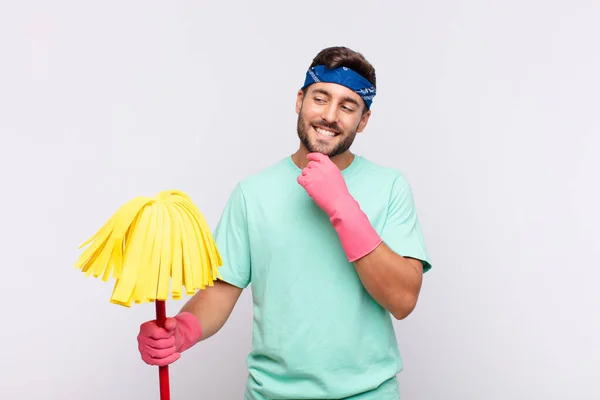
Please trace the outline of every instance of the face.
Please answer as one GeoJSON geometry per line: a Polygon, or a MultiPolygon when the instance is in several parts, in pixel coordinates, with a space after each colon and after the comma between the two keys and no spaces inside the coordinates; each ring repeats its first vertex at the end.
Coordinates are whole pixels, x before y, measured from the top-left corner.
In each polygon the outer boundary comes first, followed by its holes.
{"type": "Polygon", "coordinates": [[[316,83],[309,86],[305,96],[299,90],[296,106],[298,117],[297,129],[299,138],[303,146],[310,152],[318,152],[328,155],[330,158],[345,152],[350,148],[357,134],[363,131],[370,116],[370,111],[364,112],[365,105],[362,99],[353,91],[343,86],[332,83],[316,83]]]}

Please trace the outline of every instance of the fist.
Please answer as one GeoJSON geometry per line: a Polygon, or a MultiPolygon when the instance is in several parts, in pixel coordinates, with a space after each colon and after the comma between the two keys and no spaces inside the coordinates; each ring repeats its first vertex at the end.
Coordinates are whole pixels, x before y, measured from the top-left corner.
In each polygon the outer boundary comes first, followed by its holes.
{"type": "Polygon", "coordinates": [[[181,356],[177,349],[179,348],[179,333],[177,329],[177,320],[174,318],[166,318],[164,328],[159,327],[155,321],[148,321],[142,324],[137,338],[139,351],[144,362],[150,365],[163,366],[173,363],[181,356]]]}
{"type": "Polygon", "coordinates": [[[298,183],[303,187],[311,198],[331,217],[340,206],[351,197],[343,176],[340,170],[327,155],[319,153],[309,153],[307,156],[309,162],[297,179],[298,183]]]}

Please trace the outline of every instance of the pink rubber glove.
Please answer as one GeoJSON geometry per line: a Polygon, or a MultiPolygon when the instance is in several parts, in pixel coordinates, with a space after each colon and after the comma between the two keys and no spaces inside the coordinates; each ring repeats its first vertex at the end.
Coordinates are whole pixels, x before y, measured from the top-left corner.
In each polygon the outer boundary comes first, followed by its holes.
{"type": "Polygon", "coordinates": [[[150,365],[163,366],[173,363],[180,358],[182,352],[188,349],[194,345],[200,340],[202,331],[199,321],[194,315],[188,312],[183,312],[172,318],[166,318],[164,328],[159,327],[154,320],[145,322],[140,326],[140,330],[137,337],[139,350],[143,361],[150,365]]]}
{"type": "Polygon", "coordinates": [[[382,241],[380,237],[371,224],[367,216],[361,209],[357,201],[353,198],[348,189],[340,169],[326,155],[319,153],[311,153],[306,156],[310,160],[298,178],[298,182],[307,192],[312,199],[325,211],[338,235],[342,246],[349,261],[352,262],[366,255],[375,249],[382,241]]]}

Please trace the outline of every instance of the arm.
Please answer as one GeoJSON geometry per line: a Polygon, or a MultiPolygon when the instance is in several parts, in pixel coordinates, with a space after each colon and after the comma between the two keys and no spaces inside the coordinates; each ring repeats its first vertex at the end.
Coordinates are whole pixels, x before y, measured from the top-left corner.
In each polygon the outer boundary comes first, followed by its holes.
{"type": "Polygon", "coordinates": [[[340,170],[325,156],[313,153],[307,156],[311,161],[298,178],[299,182],[313,199],[328,215],[349,261],[353,263],[363,285],[376,302],[385,308],[397,319],[406,318],[415,308],[421,287],[423,273],[430,268],[427,253],[421,234],[410,187],[403,178],[398,177],[393,183],[385,221],[381,235],[376,231],[358,203],[349,192],[340,170]]]}
{"type": "Polygon", "coordinates": [[[200,323],[202,330],[200,341],[207,339],[219,331],[224,326],[240,296],[243,289],[219,280],[214,282],[214,286],[198,291],[181,309],[180,313],[188,312],[194,315],[200,323]]]}
{"type": "Polygon", "coordinates": [[[220,281],[216,281],[214,286],[199,291],[188,301],[177,315],[166,319],[163,327],[159,327],[153,319],[142,324],[137,338],[139,351],[142,358],[149,365],[165,366],[177,361],[183,352],[189,349],[199,342],[211,336],[221,329],[228,318],[239,296],[241,289],[220,281]]]}
{"type": "Polygon", "coordinates": [[[406,318],[415,308],[421,287],[423,274],[423,265],[421,261],[411,258],[402,257],[390,249],[383,241],[376,249],[354,262],[356,270],[364,286],[369,293],[381,306],[385,308],[398,320],[406,318]]]}
{"type": "MultiPolygon", "coordinates": [[[[404,319],[415,309],[422,283],[423,264],[420,260],[403,256],[389,246],[376,231],[356,200],[347,193],[342,206],[338,205],[331,213],[330,219],[339,237],[349,261],[353,263],[363,285],[376,302],[385,308],[397,319],[404,319]]],[[[387,220],[383,230],[384,235],[395,248],[405,250],[409,253],[422,255],[425,253],[413,243],[421,243],[416,222],[416,216],[412,207],[408,207],[405,199],[389,206],[387,220]]]]}

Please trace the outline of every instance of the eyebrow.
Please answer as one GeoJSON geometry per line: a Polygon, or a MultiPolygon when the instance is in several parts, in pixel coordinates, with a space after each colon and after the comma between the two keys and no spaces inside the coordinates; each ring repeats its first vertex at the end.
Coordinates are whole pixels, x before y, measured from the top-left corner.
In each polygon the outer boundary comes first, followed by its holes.
{"type": "MultiPolygon", "coordinates": [[[[313,91],[313,93],[320,93],[325,95],[329,97],[331,97],[331,94],[327,91],[324,89],[319,88],[315,88],[313,91]]],[[[361,105],[356,101],[356,100],[349,96],[347,96],[342,99],[346,102],[348,102],[354,104],[358,107],[361,105]]]]}

